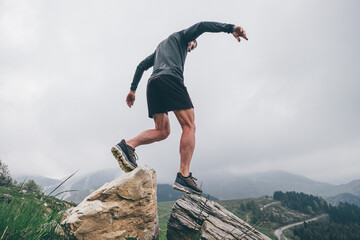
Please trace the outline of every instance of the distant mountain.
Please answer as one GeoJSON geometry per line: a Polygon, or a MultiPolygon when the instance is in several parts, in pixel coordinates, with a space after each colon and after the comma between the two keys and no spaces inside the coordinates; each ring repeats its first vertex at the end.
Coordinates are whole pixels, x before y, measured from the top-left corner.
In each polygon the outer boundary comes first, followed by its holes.
{"type": "MultiPolygon", "coordinates": [[[[118,169],[108,169],[95,172],[88,175],[79,177],[75,175],[66,182],[52,194],[53,196],[64,191],[66,192],[59,195],[58,197],[67,201],[71,201],[76,203],[80,203],[84,198],[103,185],[108,182],[110,182],[118,177],[123,173],[118,169]],[[71,190],[69,193],[65,191],[71,190]]],[[[20,176],[15,179],[20,182],[31,180],[33,180],[39,185],[40,185],[45,192],[45,194],[48,194],[63,181],[45,177],[37,176],[20,176]]],[[[179,199],[184,194],[171,188],[173,187],[168,184],[158,184],[157,189],[157,197],[158,201],[175,201],[179,199]]],[[[212,200],[216,200],[218,198],[211,198],[212,200]]]]}
{"type": "MultiPolygon", "coordinates": [[[[182,196],[184,193],[180,191],[174,190],[171,185],[167,184],[158,184],[157,187],[157,200],[158,202],[169,201],[175,201],[182,197],[182,196]]],[[[217,200],[219,199],[211,195],[209,196],[205,194],[204,196],[205,198],[209,198],[211,200],[217,200]]]]}
{"type": "MultiPolygon", "coordinates": [[[[323,197],[326,199],[332,196],[336,196],[343,193],[349,193],[355,196],[360,196],[360,180],[356,180],[346,184],[336,185],[315,181],[305,177],[281,171],[270,171],[268,172],[259,173],[237,176],[228,174],[219,176],[205,176],[201,179],[203,186],[204,193],[225,200],[232,199],[255,198],[268,195],[272,195],[275,191],[296,191],[323,197]]],[[[104,184],[113,180],[124,173],[118,169],[107,169],[101,170],[85,176],[74,176],[56,191],[53,195],[60,192],[70,190],[77,190],[64,193],[57,197],[78,203],[82,201],[85,197],[104,184]]],[[[177,200],[183,193],[173,190],[169,184],[158,184],[158,201],[170,201],[177,200]]],[[[26,179],[32,179],[49,192],[61,183],[61,180],[52,179],[38,176],[36,177],[27,176],[26,179]]],[[[21,178],[15,178],[19,181],[24,180],[25,176],[21,178]]],[[[350,197],[345,198],[350,200],[350,197]]]]}
{"type": "MultiPolygon", "coordinates": [[[[104,184],[111,181],[120,176],[121,172],[119,169],[106,169],[104,170],[100,170],[85,176],[77,176],[76,174],[55,191],[52,195],[53,196],[59,193],[64,192],[56,197],[77,203],[81,202],[84,198],[104,184]]],[[[60,180],[43,177],[35,176],[19,176],[15,178],[18,182],[26,181],[31,179],[35,181],[39,185],[40,185],[45,192],[45,194],[48,194],[60,184],[64,181],[60,180]]]]}
{"type": "MultiPolygon", "coordinates": [[[[350,183],[339,185],[335,188],[335,193],[350,193],[357,196],[360,196],[360,180],[353,180],[355,181],[351,181],[350,183]]],[[[335,195],[334,193],[333,195],[335,195]]]]}
{"type": "Polygon", "coordinates": [[[326,200],[333,205],[337,205],[341,202],[345,203],[353,204],[359,207],[360,207],[360,197],[349,193],[343,193],[332,197],[328,197],[326,200]]]}
{"type": "Polygon", "coordinates": [[[158,184],[157,187],[157,200],[158,202],[169,201],[175,201],[182,197],[183,193],[179,191],[173,189],[171,185],[167,184],[158,184]]]}
{"type": "Polygon", "coordinates": [[[42,189],[45,193],[49,193],[57,186],[63,181],[56,179],[40,176],[33,176],[27,175],[25,176],[14,176],[14,179],[20,184],[21,184],[30,180],[34,180],[42,189]]]}
{"type": "Polygon", "coordinates": [[[69,181],[69,183],[64,185],[63,189],[68,190],[75,190],[75,191],[67,193],[64,197],[65,200],[74,202],[79,203],[87,196],[94,191],[106,183],[111,181],[120,176],[121,172],[119,169],[108,169],[104,170],[101,170],[80,178],[69,181]]]}
{"type": "Polygon", "coordinates": [[[61,180],[55,179],[50,178],[41,176],[35,176],[26,175],[22,176],[14,176],[14,179],[20,183],[25,182],[23,181],[27,182],[29,180],[33,180],[39,185],[43,187],[57,184],[61,183],[61,180]]]}
{"type": "Polygon", "coordinates": [[[269,172],[258,173],[240,176],[233,176],[229,175],[225,176],[214,176],[209,180],[207,180],[204,188],[205,192],[208,192],[222,199],[230,199],[253,198],[269,195],[272,195],[274,191],[293,191],[302,192],[319,196],[326,197],[348,192],[356,195],[360,195],[360,180],[354,181],[348,184],[336,185],[315,181],[305,177],[281,171],[267,171],[269,172]]]}

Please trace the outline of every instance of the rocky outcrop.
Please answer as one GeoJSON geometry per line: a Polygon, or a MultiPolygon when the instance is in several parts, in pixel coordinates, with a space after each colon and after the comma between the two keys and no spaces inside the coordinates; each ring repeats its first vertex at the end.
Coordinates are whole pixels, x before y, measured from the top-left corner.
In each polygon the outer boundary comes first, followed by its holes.
{"type": "Polygon", "coordinates": [[[140,166],[131,172],[122,175],[113,181],[104,185],[83,200],[77,207],[69,209],[64,215],[64,219],[61,224],[68,238],[75,239],[97,240],[134,238],[148,240],[158,239],[159,233],[159,229],[157,211],[156,188],[156,174],[154,170],[146,166],[140,166]]]}
{"type": "Polygon", "coordinates": [[[203,240],[215,240],[224,239],[228,240],[237,239],[235,240],[244,239],[269,240],[271,239],[259,232],[217,203],[200,196],[192,194],[185,194],[181,199],[177,200],[172,209],[172,211],[167,228],[167,239],[172,240],[200,239],[203,240]]]}

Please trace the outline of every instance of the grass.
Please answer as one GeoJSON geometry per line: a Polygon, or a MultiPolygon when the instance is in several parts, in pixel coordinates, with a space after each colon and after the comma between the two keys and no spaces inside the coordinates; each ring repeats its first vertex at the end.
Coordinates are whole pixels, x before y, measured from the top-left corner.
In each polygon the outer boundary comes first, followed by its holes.
{"type": "Polygon", "coordinates": [[[166,240],[167,224],[168,221],[170,217],[172,206],[174,205],[175,201],[171,201],[167,202],[158,202],[157,206],[158,208],[159,225],[160,229],[159,240],[166,240]]]}
{"type": "MultiPolygon", "coordinates": [[[[63,201],[49,195],[45,195],[38,190],[32,191],[22,191],[23,184],[19,185],[0,186],[0,195],[11,195],[11,200],[3,199],[0,203],[0,240],[6,239],[9,240],[61,240],[65,239],[64,234],[60,226],[61,219],[66,209],[76,205],[76,204],[63,201]]],[[[57,187],[62,185],[68,178],[57,187]]]]}
{"type": "Polygon", "coordinates": [[[288,229],[287,228],[284,232],[283,230],[283,233],[286,237],[288,240],[293,240],[295,237],[291,228],[288,229]]]}
{"type": "Polygon", "coordinates": [[[29,193],[23,194],[1,187],[0,192],[10,194],[14,197],[10,202],[6,201],[0,202],[0,239],[14,240],[23,239],[35,240],[39,239],[64,239],[60,233],[58,224],[60,223],[64,211],[59,211],[59,207],[55,204],[57,207],[53,210],[45,206],[43,202],[40,201],[41,198],[39,193],[29,193]]]}
{"type": "Polygon", "coordinates": [[[216,201],[221,205],[238,217],[257,229],[260,232],[272,239],[277,239],[274,234],[274,230],[278,224],[268,221],[268,214],[267,209],[263,210],[259,215],[260,220],[254,220],[253,212],[252,208],[260,209],[260,207],[274,202],[272,198],[264,197],[259,198],[238,199],[234,200],[222,200],[216,201]]]}

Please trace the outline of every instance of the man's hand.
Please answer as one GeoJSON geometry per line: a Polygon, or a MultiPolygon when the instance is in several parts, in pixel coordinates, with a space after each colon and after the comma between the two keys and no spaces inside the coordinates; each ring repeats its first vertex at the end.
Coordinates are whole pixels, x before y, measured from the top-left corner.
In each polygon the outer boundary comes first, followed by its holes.
{"type": "Polygon", "coordinates": [[[131,90],[128,94],[126,100],[127,105],[131,108],[133,105],[135,101],[135,91],[133,91],[131,90]]]}
{"type": "Polygon", "coordinates": [[[244,39],[248,40],[248,38],[247,38],[245,30],[241,27],[239,26],[235,26],[233,30],[233,34],[232,32],[233,35],[237,40],[239,42],[241,41],[240,37],[244,38],[244,39]]]}

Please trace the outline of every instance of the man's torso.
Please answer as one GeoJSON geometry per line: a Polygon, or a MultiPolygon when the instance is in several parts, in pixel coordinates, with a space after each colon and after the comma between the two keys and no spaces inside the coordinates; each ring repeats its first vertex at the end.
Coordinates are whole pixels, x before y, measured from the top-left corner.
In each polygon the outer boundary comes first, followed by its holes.
{"type": "Polygon", "coordinates": [[[160,75],[172,75],[179,78],[183,79],[183,74],[185,61],[187,54],[188,43],[184,41],[182,37],[181,32],[176,32],[171,35],[166,39],[161,42],[157,47],[155,52],[155,56],[152,77],[160,75]]]}

